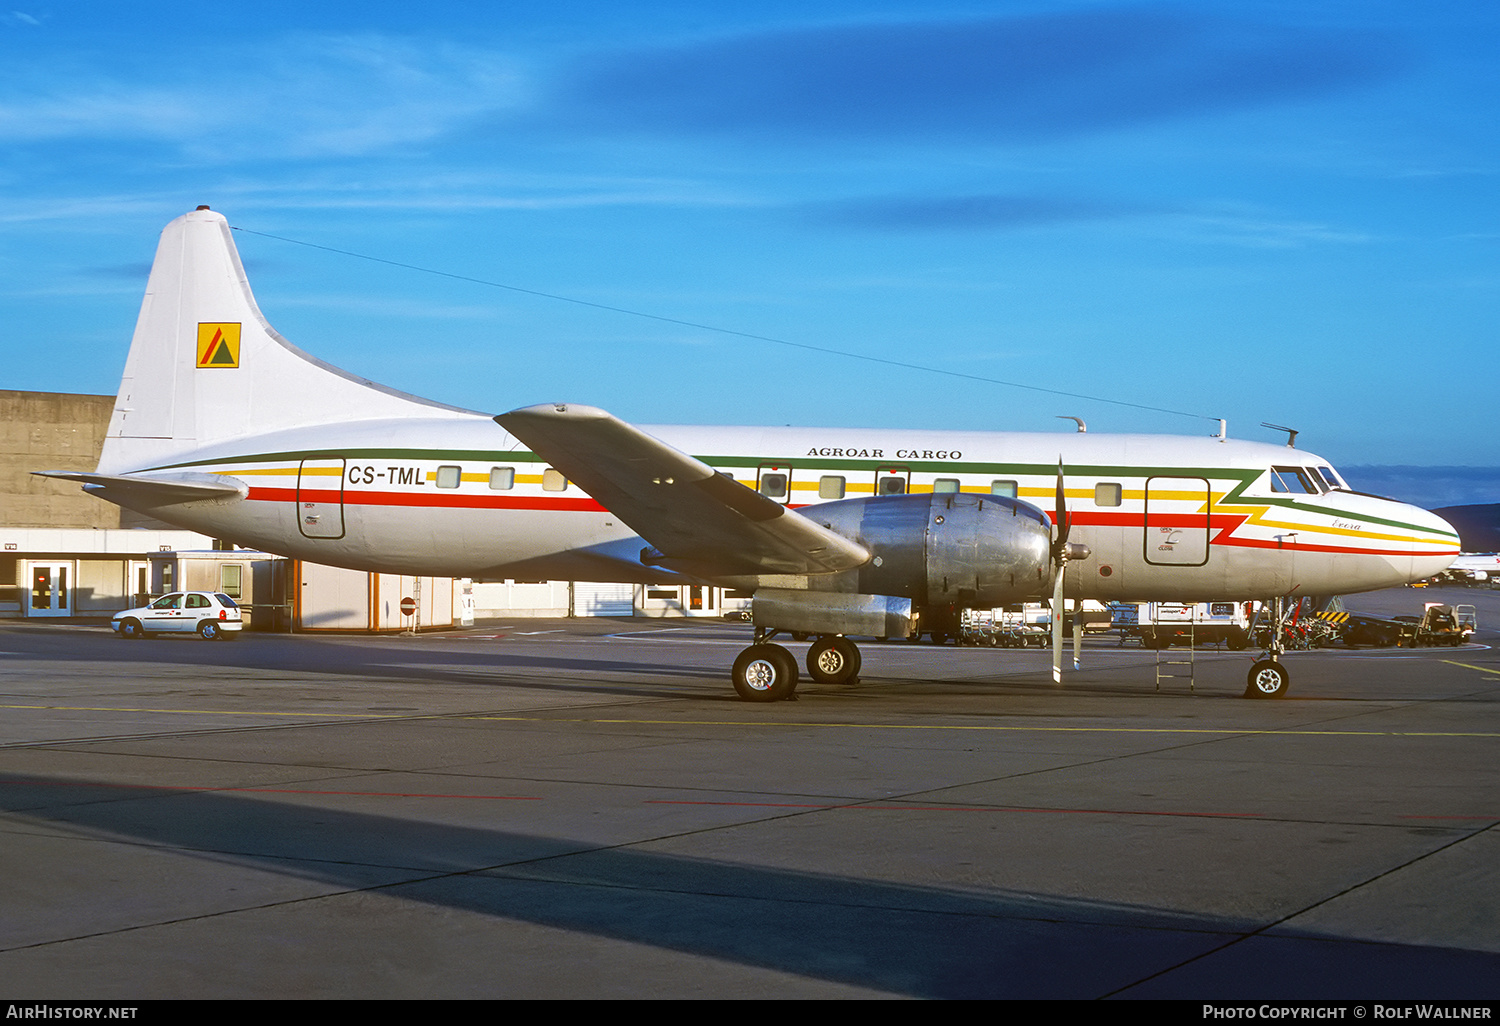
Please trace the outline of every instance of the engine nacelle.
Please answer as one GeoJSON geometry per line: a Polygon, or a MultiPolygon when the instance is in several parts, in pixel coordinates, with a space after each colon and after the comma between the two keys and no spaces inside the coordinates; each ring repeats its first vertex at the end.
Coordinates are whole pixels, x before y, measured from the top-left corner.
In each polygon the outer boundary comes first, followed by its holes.
{"type": "MultiPolygon", "coordinates": [[[[800,511],[803,515],[862,544],[873,553],[870,561],[853,572],[858,583],[851,589],[847,579],[826,582],[836,590],[910,598],[917,607],[932,609],[972,607],[987,608],[1022,601],[1045,593],[1051,581],[1051,522],[1043,512],[1030,504],[1006,497],[969,493],[935,493],[928,495],[885,496],[826,503],[800,511]]],[[[824,582],[814,578],[812,588],[825,591],[824,582]]]]}

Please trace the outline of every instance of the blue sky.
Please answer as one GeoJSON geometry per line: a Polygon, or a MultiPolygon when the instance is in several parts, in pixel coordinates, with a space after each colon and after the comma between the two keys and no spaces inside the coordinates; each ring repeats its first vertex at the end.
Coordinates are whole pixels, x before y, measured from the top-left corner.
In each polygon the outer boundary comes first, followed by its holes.
{"type": "Polygon", "coordinates": [[[1057,415],[1083,416],[1092,430],[1210,434],[1225,416],[1232,436],[1277,441],[1262,420],[1301,429],[1299,444],[1345,465],[1469,467],[1471,484],[1428,501],[1500,501],[1495,335],[1500,279],[1500,7],[1487,3],[1312,0],[1141,5],[1088,2],[687,3],[285,4],[67,4],[0,10],[0,388],[114,393],[159,229],[202,202],[229,216],[261,306],[282,334],[322,359],[410,391],[489,412],[557,398],[603,406],[632,421],[1071,430],[1057,415]],[[814,348],[800,348],[581,306],[296,246],[251,231],[814,348]],[[1099,398],[1070,397],[839,356],[824,349],[1099,398]]]}

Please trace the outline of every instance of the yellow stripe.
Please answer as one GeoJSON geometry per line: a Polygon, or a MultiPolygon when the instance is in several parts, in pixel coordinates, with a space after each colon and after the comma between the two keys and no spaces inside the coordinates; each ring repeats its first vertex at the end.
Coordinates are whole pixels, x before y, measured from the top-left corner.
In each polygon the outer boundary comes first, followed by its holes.
{"type": "Polygon", "coordinates": [[[1452,665],[1485,673],[1500,674],[1500,667],[1482,667],[1450,660],[1443,659],[1442,662],[1452,665]]]}

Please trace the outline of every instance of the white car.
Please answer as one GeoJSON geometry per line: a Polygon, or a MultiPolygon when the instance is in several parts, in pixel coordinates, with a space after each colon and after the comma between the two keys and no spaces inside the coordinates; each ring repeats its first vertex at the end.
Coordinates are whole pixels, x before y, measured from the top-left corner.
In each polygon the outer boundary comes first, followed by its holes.
{"type": "Polygon", "coordinates": [[[121,639],[138,639],[160,632],[197,632],[206,640],[234,639],[243,628],[242,613],[234,599],[222,593],[179,592],[166,595],[146,606],[122,612],[113,616],[112,627],[121,639]]]}

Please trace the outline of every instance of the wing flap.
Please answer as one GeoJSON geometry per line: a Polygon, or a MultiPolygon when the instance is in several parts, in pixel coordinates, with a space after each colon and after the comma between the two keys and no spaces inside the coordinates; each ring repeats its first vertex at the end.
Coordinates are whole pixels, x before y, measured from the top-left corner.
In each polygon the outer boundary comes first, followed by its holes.
{"type": "Polygon", "coordinates": [[[722,474],[711,467],[599,409],[568,404],[549,404],[520,409],[495,417],[496,421],[631,527],[657,551],[644,555],[649,562],[704,576],[763,574],[828,574],[861,565],[870,557],[866,549],[722,474]]]}

